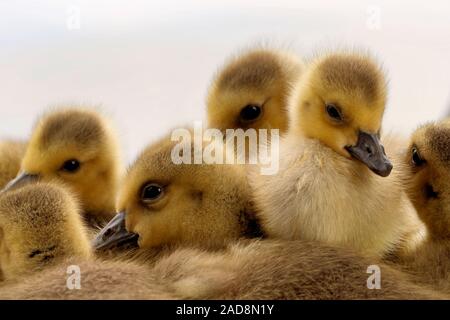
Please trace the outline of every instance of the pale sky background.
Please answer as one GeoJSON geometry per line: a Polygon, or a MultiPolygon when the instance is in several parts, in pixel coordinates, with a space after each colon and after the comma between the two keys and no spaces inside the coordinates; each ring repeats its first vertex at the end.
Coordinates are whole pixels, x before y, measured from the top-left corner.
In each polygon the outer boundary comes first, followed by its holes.
{"type": "Polygon", "coordinates": [[[390,97],[383,128],[407,134],[422,122],[439,118],[444,114],[450,98],[450,0],[422,1],[292,1],[284,0],[260,1],[212,0],[146,1],[92,0],[78,1],[0,0],[0,137],[27,138],[36,117],[50,106],[69,103],[99,105],[116,121],[126,159],[131,160],[141,148],[173,127],[185,125],[204,118],[206,90],[213,74],[226,58],[243,48],[262,42],[289,48],[300,55],[308,57],[312,53],[322,48],[354,46],[371,49],[383,62],[390,78],[390,97]],[[77,11],[79,15],[80,29],[75,28],[77,11]]]}

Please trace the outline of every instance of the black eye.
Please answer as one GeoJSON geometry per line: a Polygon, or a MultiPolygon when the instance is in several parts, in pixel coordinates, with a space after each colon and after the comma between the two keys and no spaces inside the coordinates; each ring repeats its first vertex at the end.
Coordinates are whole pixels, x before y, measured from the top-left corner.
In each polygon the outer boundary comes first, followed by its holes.
{"type": "Polygon", "coordinates": [[[159,185],[154,183],[152,183],[145,185],[142,189],[141,196],[141,200],[146,203],[152,202],[157,200],[163,196],[164,192],[164,191],[163,187],[159,185]]]}
{"type": "Polygon", "coordinates": [[[240,113],[240,117],[241,121],[245,122],[249,122],[257,120],[260,116],[262,112],[261,106],[253,104],[249,104],[242,109],[240,113]]]}
{"type": "Polygon", "coordinates": [[[413,165],[418,166],[420,166],[426,162],[424,159],[422,159],[418,150],[416,147],[413,147],[411,152],[412,154],[412,161],[413,165]]]}
{"type": "Polygon", "coordinates": [[[329,116],[333,119],[338,121],[342,121],[343,119],[340,111],[338,107],[333,104],[327,104],[326,106],[326,110],[329,116]]]}
{"type": "Polygon", "coordinates": [[[79,161],[75,159],[71,159],[71,160],[66,161],[63,165],[61,169],[62,170],[70,173],[74,173],[80,169],[80,165],[81,165],[79,161]]]}

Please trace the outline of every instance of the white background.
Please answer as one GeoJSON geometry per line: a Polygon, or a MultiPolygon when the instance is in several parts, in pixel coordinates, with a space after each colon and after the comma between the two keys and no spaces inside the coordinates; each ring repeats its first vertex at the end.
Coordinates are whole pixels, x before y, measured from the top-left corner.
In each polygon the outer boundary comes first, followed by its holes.
{"type": "Polygon", "coordinates": [[[450,1],[289,1],[285,0],[259,1],[182,1],[92,1],[48,1],[0,0],[0,137],[27,138],[36,117],[47,108],[58,104],[81,103],[101,106],[115,121],[118,126],[126,160],[131,160],[141,148],[173,127],[182,126],[204,118],[206,89],[213,74],[226,58],[240,49],[262,42],[292,49],[300,55],[307,57],[317,50],[339,46],[368,48],[382,60],[390,77],[390,99],[384,123],[384,129],[408,133],[423,121],[439,118],[444,114],[449,101],[450,85],[450,1]],[[77,9],[80,13],[80,29],[69,29],[68,25],[77,9]]]}

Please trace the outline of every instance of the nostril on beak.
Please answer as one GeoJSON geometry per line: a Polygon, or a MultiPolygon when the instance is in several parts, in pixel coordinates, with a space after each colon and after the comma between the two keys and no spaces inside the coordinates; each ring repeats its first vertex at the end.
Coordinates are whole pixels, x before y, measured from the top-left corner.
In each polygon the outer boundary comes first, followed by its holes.
{"type": "Polygon", "coordinates": [[[103,240],[107,240],[113,233],[113,230],[110,228],[108,228],[105,232],[102,237],[103,240]]]}
{"type": "Polygon", "coordinates": [[[370,155],[374,154],[373,153],[373,150],[371,146],[366,144],[365,147],[366,152],[370,155]]]}

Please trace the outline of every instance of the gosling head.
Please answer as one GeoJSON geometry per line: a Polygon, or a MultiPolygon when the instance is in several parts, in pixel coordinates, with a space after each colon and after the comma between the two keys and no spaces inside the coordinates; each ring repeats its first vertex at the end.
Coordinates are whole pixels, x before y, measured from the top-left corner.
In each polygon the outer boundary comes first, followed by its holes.
{"type": "Polygon", "coordinates": [[[230,165],[208,165],[204,164],[192,165],[183,164],[177,165],[172,162],[171,152],[175,145],[168,137],[146,148],[129,170],[120,192],[117,207],[120,213],[102,230],[94,241],[94,245],[97,249],[110,248],[122,243],[137,241],[140,248],[153,248],[181,244],[212,248],[223,246],[228,240],[246,236],[258,235],[255,222],[252,218],[247,183],[242,167],[230,165]]]}
{"type": "Polygon", "coordinates": [[[0,277],[4,280],[17,278],[71,256],[86,258],[90,256],[91,252],[90,244],[79,214],[79,208],[76,202],[65,189],[54,184],[40,183],[33,183],[17,189],[2,193],[0,197],[0,277]]]}
{"type": "Polygon", "coordinates": [[[222,130],[239,128],[246,129],[250,128],[259,129],[279,129],[281,134],[285,132],[288,125],[287,110],[286,105],[292,85],[297,79],[303,70],[303,64],[293,56],[272,50],[260,49],[248,52],[233,59],[220,70],[211,85],[207,99],[207,109],[208,127],[222,130]]]}
{"type": "Polygon", "coordinates": [[[8,185],[6,189],[15,187],[34,177],[38,177],[43,180],[51,180],[55,179],[62,180],[77,194],[85,213],[95,216],[103,216],[110,217],[111,213],[115,211],[115,194],[118,187],[119,172],[118,155],[115,137],[109,123],[100,115],[94,111],[74,108],[61,110],[44,115],[38,122],[33,132],[21,164],[21,170],[17,178],[8,185]]]}
{"type": "Polygon", "coordinates": [[[450,238],[450,120],[428,124],[421,127],[413,133],[410,144],[404,159],[407,169],[408,179],[406,185],[408,193],[420,217],[428,227],[430,236],[437,238],[450,238]]]}
{"type": "Polygon", "coordinates": [[[388,176],[392,169],[392,165],[386,155],[380,140],[381,124],[386,102],[386,82],[380,67],[368,57],[359,54],[343,53],[327,55],[312,62],[306,73],[302,78],[293,97],[291,108],[292,131],[303,136],[318,140],[342,156],[360,161],[379,176],[388,176]]]}

